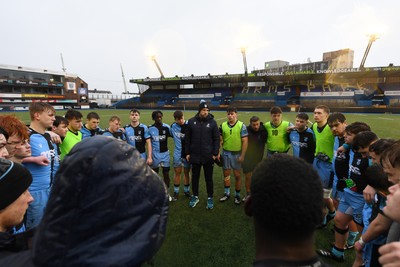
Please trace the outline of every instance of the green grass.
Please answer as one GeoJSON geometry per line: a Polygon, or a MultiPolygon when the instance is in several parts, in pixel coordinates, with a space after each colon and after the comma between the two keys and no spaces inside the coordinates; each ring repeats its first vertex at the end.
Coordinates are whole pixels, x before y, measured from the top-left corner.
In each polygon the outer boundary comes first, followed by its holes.
{"type": "MultiPolygon", "coordinates": [[[[214,175],[215,209],[210,211],[206,210],[206,192],[204,179],[201,175],[200,184],[200,202],[194,209],[190,209],[188,205],[189,200],[181,194],[177,202],[170,203],[170,208],[166,239],[161,249],[154,258],[154,266],[199,266],[203,267],[212,266],[251,266],[255,255],[254,244],[254,237],[251,218],[247,217],[243,211],[243,205],[235,206],[232,199],[225,203],[219,203],[217,198],[223,194],[223,178],[221,168],[215,166],[214,175]]],[[[345,114],[349,123],[356,121],[363,121],[369,124],[374,132],[381,138],[391,137],[398,140],[400,133],[399,115],[385,114],[345,114]]],[[[123,126],[129,122],[129,110],[100,110],[95,110],[101,117],[101,127],[106,129],[110,116],[115,115],[121,116],[123,126]]],[[[330,243],[334,240],[334,236],[329,229],[316,231],[316,248],[330,248],[330,243]]],[[[248,124],[250,116],[257,115],[263,121],[270,119],[267,112],[244,112],[239,112],[239,119],[248,124]]],[[[354,251],[346,251],[346,262],[339,264],[333,261],[324,260],[333,266],[351,266],[354,258],[354,251]]],[[[141,110],[141,122],[152,125],[151,114],[152,110],[141,110]]],[[[226,113],[221,111],[212,111],[219,125],[226,119],[226,113]]],[[[173,120],[172,111],[164,111],[164,123],[172,124],[173,120]]],[[[30,122],[27,112],[15,112],[14,114],[26,123],[30,122]]],[[[284,119],[294,121],[296,113],[284,113],[284,119]]],[[[186,119],[192,117],[197,111],[184,111],[186,119]]],[[[173,151],[173,142],[170,138],[169,149],[173,151]]],[[[173,170],[170,174],[171,180],[171,193],[172,187],[173,170]]],[[[90,111],[82,110],[84,117],[90,111]]],[[[57,111],[58,115],[63,115],[63,111],[57,111]]],[[[309,114],[311,122],[313,119],[312,114],[309,114]]],[[[244,183],[242,191],[244,193],[244,183]]]]}

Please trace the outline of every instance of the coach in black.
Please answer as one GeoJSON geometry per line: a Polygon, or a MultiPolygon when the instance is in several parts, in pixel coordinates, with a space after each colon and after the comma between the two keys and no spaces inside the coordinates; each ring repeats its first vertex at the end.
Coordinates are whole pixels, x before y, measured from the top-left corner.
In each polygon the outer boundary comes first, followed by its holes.
{"type": "Polygon", "coordinates": [[[198,195],[199,187],[199,180],[201,165],[203,167],[207,190],[208,197],[206,209],[213,209],[214,205],[213,200],[213,168],[214,160],[218,157],[220,145],[220,136],[217,124],[212,114],[209,114],[209,109],[206,102],[201,102],[199,106],[199,110],[195,117],[189,119],[185,135],[185,152],[187,161],[191,163],[192,167],[192,185],[193,195],[188,206],[194,208],[199,201],[198,195]]]}

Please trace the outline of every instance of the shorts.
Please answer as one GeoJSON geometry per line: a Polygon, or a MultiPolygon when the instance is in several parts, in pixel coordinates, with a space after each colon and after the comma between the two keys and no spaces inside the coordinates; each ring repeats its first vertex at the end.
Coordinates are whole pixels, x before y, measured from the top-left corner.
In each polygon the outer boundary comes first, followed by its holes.
{"type": "Polygon", "coordinates": [[[153,159],[153,163],[150,167],[154,169],[159,167],[168,168],[170,167],[170,156],[169,151],[158,153],[153,151],[152,158],[153,159]]]}
{"type": "Polygon", "coordinates": [[[330,189],[332,188],[333,178],[333,172],[332,165],[330,162],[326,162],[316,158],[314,158],[313,166],[314,168],[317,172],[321,180],[323,188],[326,189],[330,189]]]}
{"type": "Polygon", "coordinates": [[[238,160],[241,152],[234,152],[223,150],[222,156],[223,158],[223,169],[225,170],[227,169],[240,170],[242,167],[238,160]]]}
{"type": "Polygon", "coordinates": [[[44,211],[47,204],[50,192],[50,188],[47,189],[46,189],[35,191],[29,191],[32,196],[34,200],[32,203],[30,203],[26,213],[26,221],[25,225],[27,230],[31,229],[39,225],[40,222],[44,214],[44,211]]]}
{"type": "Polygon", "coordinates": [[[147,160],[147,156],[146,152],[144,152],[140,154],[141,158],[142,158],[146,161],[147,160]]]}
{"type": "Polygon", "coordinates": [[[174,152],[173,165],[173,167],[176,168],[180,167],[189,168],[191,167],[190,163],[184,158],[182,158],[180,154],[178,155],[177,156],[174,152]]]}
{"type": "Polygon", "coordinates": [[[245,159],[242,164],[243,172],[244,173],[249,173],[253,171],[258,164],[262,159],[262,157],[260,160],[252,158],[251,157],[247,158],[245,156],[245,159]]]}
{"type": "Polygon", "coordinates": [[[344,188],[343,196],[341,200],[339,205],[338,210],[345,214],[352,216],[353,216],[353,220],[359,225],[363,225],[363,211],[365,202],[364,199],[363,194],[360,194],[353,191],[348,188],[344,188]]]}

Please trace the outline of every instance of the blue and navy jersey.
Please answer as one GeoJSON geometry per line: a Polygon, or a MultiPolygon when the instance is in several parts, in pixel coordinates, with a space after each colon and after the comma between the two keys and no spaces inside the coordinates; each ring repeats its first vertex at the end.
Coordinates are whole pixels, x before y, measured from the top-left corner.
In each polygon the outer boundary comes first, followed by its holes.
{"type": "Polygon", "coordinates": [[[344,137],[341,137],[335,136],[334,145],[334,154],[332,162],[332,167],[334,172],[335,178],[335,179],[339,179],[348,178],[349,170],[349,159],[350,155],[348,150],[340,155],[340,157],[338,157],[337,152],[338,148],[342,146],[345,142],[344,137]]]}
{"type": "Polygon", "coordinates": [[[107,129],[101,133],[103,134],[101,135],[113,137],[117,139],[122,141],[126,141],[127,139],[125,133],[124,133],[120,130],[119,130],[116,132],[111,133],[109,130],[110,129],[107,129]]]}
{"type": "Polygon", "coordinates": [[[126,134],[128,144],[129,144],[136,148],[140,153],[144,153],[145,151],[145,146],[146,140],[150,138],[150,134],[147,126],[141,123],[138,126],[134,127],[130,124],[125,126],[125,136],[126,134]]]}
{"type": "Polygon", "coordinates": [[[315,137],[314,133],[311,129],[307,127],[303,132],[299,132],[296,130],[291,131],[289,135],[289,137],[292,147],[294,156],[302,158],[309,163],[312,164],[314,159],[315,149],[315,137]]]}
{"type": "Polygon", "coordinates": [[[349,178],[351,178],[355,184],[357,188],[357,192],[361,194],[363,193],[363,191],[367,185],[367,183],[363,176],[365,172],[369,165],[369,161],[368,158],[363,158],[361,154],[357,152],[354,152],[352,159],[350,162],[349,178]]]}
{"type": "Polygon", "coordinates": [[[97,128],[94,130],[90,130],[86,128],[85,123],[81,128],[80,130],[82,134],[82,140],[86,138],[101,134],[102,130],[101,128],[97,128]]]}
{"type": "Polygon", "coordinates": [[[151,141],[153,153],[162,153],[168,151],[168,137],[172,137],[171,130],[170,126],[168,124],[162,123],[162,125],[158,125],[154,124],[150,126],[149,127],[149,132],[151,137],[151,141]]]}
{"type": "Polygon", "coordinates": [[[48,134],[43,135],[35,132],[31,132],[30,138],[30,142],[32,157],[43,156],[47,157],[50,162],[51,163],[46,166],[39,165],[35,163],[22,163],[31,173],[33,178],[32,183],[29,188],[30,191],[37,191],[50,188],[52,183],[52,171],[54,164],[55,151],[54,146],[48,134]]]}
{"type": "Polygon", "coordinates": [[[55,177],[55,175],[59,168],[61,161],[61,153],[60,149],[59,144],[53,144],[54,150],[54,162],[53,169],[52,174],[53,172],[53,177],[55,177]]]}
{"type": "Polygon", "coordinates": [[[186,129],[188,126],[188,121],[185,121],[183,125],[180,125],[175,122],[171,125],[171,131],[174,141],[175,146],[174,149],[174,153],[179,153],[183,159],[184,157],[185,159],[185,133],[186,129]]]}

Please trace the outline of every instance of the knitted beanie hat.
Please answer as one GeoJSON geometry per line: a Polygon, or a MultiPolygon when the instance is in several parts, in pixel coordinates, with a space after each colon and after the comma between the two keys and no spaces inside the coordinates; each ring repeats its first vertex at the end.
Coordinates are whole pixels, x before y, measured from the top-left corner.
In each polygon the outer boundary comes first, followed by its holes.
{"type": "Polygon", "coordinates": [[[30,172],[22,165],[0,157],[0,210],[4,209],[12,203],[22,195],[28,188],[32,182],[32,176],[30,172]]]}
{"type": "Polygon", "coordinates": [[[207,103],[206,102],[202,102],[199,104],[199,108],[198,111],[200,111],[204,108],[209,108],[207,103]]]}

